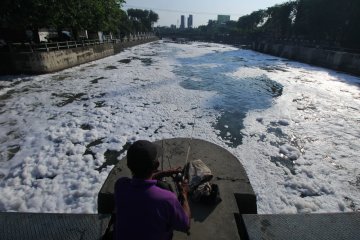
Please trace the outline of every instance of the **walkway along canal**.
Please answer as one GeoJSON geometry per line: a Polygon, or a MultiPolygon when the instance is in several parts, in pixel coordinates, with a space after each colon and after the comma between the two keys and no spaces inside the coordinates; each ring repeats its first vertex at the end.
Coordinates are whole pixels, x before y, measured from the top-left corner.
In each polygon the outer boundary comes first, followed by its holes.
{"type": "Polygon", "coordinates": [[[9,52],[0,52],[0,74],[18,73],[41,74],[55,72],[106,57],[119,53],[125,48],[154,41],[158,39],[155,35],[145,35],[143,36],[122,41],[118,39],[103,41],[83,41],[77,42],[73,41],[69,42],[45,43],[36,45],[24,44],[13,44],[9,45],[9,52]]]}

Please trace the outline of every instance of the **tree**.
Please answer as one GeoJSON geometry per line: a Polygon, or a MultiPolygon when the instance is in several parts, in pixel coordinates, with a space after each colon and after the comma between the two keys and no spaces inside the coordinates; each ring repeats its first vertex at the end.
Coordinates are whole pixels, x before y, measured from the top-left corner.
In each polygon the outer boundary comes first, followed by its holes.
{"type": "Polygon", "coordinates": [[[124,0],[30,0],[4,0],[0,13],[1,26],[10,28],[23,29],[36,29],[42,27],[67,28],[71,28],[75,30],[79,30],[84,29],[96,31],[117,31],[119,25],[124,16],[124,12],[120,8],[124,0]]]}
{"type": "Polygon", "coordinates": [[[149,14],[149,20],[151,24],[151,25],[159,20],[159,18],[158,14],[152,11],[150,11],[149,14]]]}
{"type": "Polygon", "coordinates": [[[350,0],[352,1],[347,1],[347,16],[346,16],[343,30],[342,35],[342,39],[341,39],[343,46],[351,48],[360,48],[359,43],[360,45],[360,19],[359,15],[360,11],[360,1],[356,0],[350,0]]]}
{"type": "Polygon", "coordinates": [[[124,0],[52,0],[56,2],[56,9],[54,9],[53,21],[53,25],[63,27],[70,27],[77,30],[85,29],[95,31],[116,31],[120,22],[121,17],[123,13],[120,8],[124,0]]]}
{"type": "Polygon", "coordinates": [[[296,2],[288,2],[280,5],[276,5],[267,9],[266,12],[267,17],[268,15],[268,21],[262,26],[267,30],[265,31],[269,32],[271,37],[277,39],[275,38],[287,37],[291,36],[292,30],[292,18],[291,14],[296,8],[296,2]]]}
{"type": "Polygon", "coordinates": [[[259,10],[247,15],[243,16],[239,18],[238,23],[238,27],[241,32],[246,34],[247,33],[251,33],[257,31],[259,31],[261,26],[266,23],[268,17],[266,11],[264,10],[259,10]]]}
{"type": "Polygon", "coordinates": [[[32,1],[20,0],[3,0],[2,7],[0,11],[0,18],[2,27],[10,27],[16,29],[23,29],[27,27],[39,26],[43,22],[48,23],[51,16],[52,11],[47,11],[47,7],[49,4],[49,0],[36,0],[32,1]]]}
{"type": "Polygon", "coordinates": [[[359,22],[360,4],[358,0],[345,0],[341,1],[333,0],[298,0],[298,12],[294,28],[295,33],[302,36],[307,39],[328,41],[329,42],[341,42],[346,45],[346,42],[352,42],[352,39],[359,39],[356,35],[359,25],[355,22],[359,22]]]}
{"type": "Polygon", "coordinates": [[[360,20],[359,16],[360,10],[360,0],[296,0],[273,6],[265,10],[259,10],[247,15],[240,17],[237,25],[240,33],[246,36],[263,39],[268,38],[273,39],[293,37],[310,40],[314,40],[319,44],[323,44],[356,48],[360,48],[360,20]]]}
{"type": "Polygon", "coordinates": [[[147,31],[151,31],[152,27],[153,24],[158,21],[159,17],[158,16],[155,12],[146,10],[136,9],[128,9],[127,12],[129,19],[131,22],[134,31],[139,32],[147,31]]]}

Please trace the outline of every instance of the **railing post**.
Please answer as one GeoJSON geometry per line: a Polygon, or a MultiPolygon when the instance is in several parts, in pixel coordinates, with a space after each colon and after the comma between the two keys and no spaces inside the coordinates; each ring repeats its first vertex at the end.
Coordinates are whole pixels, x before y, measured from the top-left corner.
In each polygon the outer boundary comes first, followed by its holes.
{"type": "Polygon", "coordinates": [[[58,51],[60,48],[59,47],[59,43],[57,41],[57,47],[58,51]]]}
{"type": "Polygon", "coordinates": [[[49,51],[46,41],[45,43],[45,47],[47,52],[49,52],[49,51]]]}
{"type": "Polygon", "coordinates": [[[69,50],[69,45],[67,40],[66,42],[66,45],[69,50]]]}

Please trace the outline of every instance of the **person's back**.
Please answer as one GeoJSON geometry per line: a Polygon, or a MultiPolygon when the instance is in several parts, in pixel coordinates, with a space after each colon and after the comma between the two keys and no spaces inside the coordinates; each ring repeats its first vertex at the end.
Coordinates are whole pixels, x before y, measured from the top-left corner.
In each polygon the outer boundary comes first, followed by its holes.
{"type": "Polygon", "coordinates": [[[156,148],[152,143],[145,141],[137,141],[129,148],[127,156],[128,166],[134,175],[132,179],[128,178],[120,178],[115,185],[115,205],[116,209],[115,232],[115,238],[124,240],[131,239],[139,240],[143,239],[150,240],[168,240],[172,238],[173,230],[177,230],[185,232],[189,229],[190,210],[187,201],[187,193],[183,193],[186,201],[182,206],[174,193],[160,188],[156,185],[157,181],[151,179],[152,173],[158,166],[156,158],[156,148]]]}
{"type": "Polygon", "coordinates": [[[179,203],[175,195],[167,190],[162,189],[156,186],[156,180],[148,180],[123,178],[118,180],[115,187],[116,191],[115,198],[117,211],[116,216],[116,239],[141,239],[168,240],[172,238],[173,230],[179,230],[184,232],[188,230],[189,222],[188,216],[184,215],[182,207],[179,203]]]}

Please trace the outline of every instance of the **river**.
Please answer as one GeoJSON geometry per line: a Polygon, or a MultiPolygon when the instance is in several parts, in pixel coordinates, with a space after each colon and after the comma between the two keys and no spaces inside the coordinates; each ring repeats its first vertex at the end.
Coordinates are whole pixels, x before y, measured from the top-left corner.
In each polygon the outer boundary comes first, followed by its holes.
{"type": "Polygon", "coordinates": [[[245,167],[258,199],[259,213],[335,212],[358,211],[360,204],[360,140],[360,81],[357,77],[225,45],[209,43],[179,43],[159,41],[128,49],[117,55],[52,74],[33,76],[4,76],[0,78],[0,211],[62,212],[73,213],[95,213],[97,208],[96,203],[97,193],[114,164],[123,157],[129,143],[138,139],[156,140],[175,137],[191,137],[203,139],[217,144],[227,149],[235,155],[245,167]]]}

